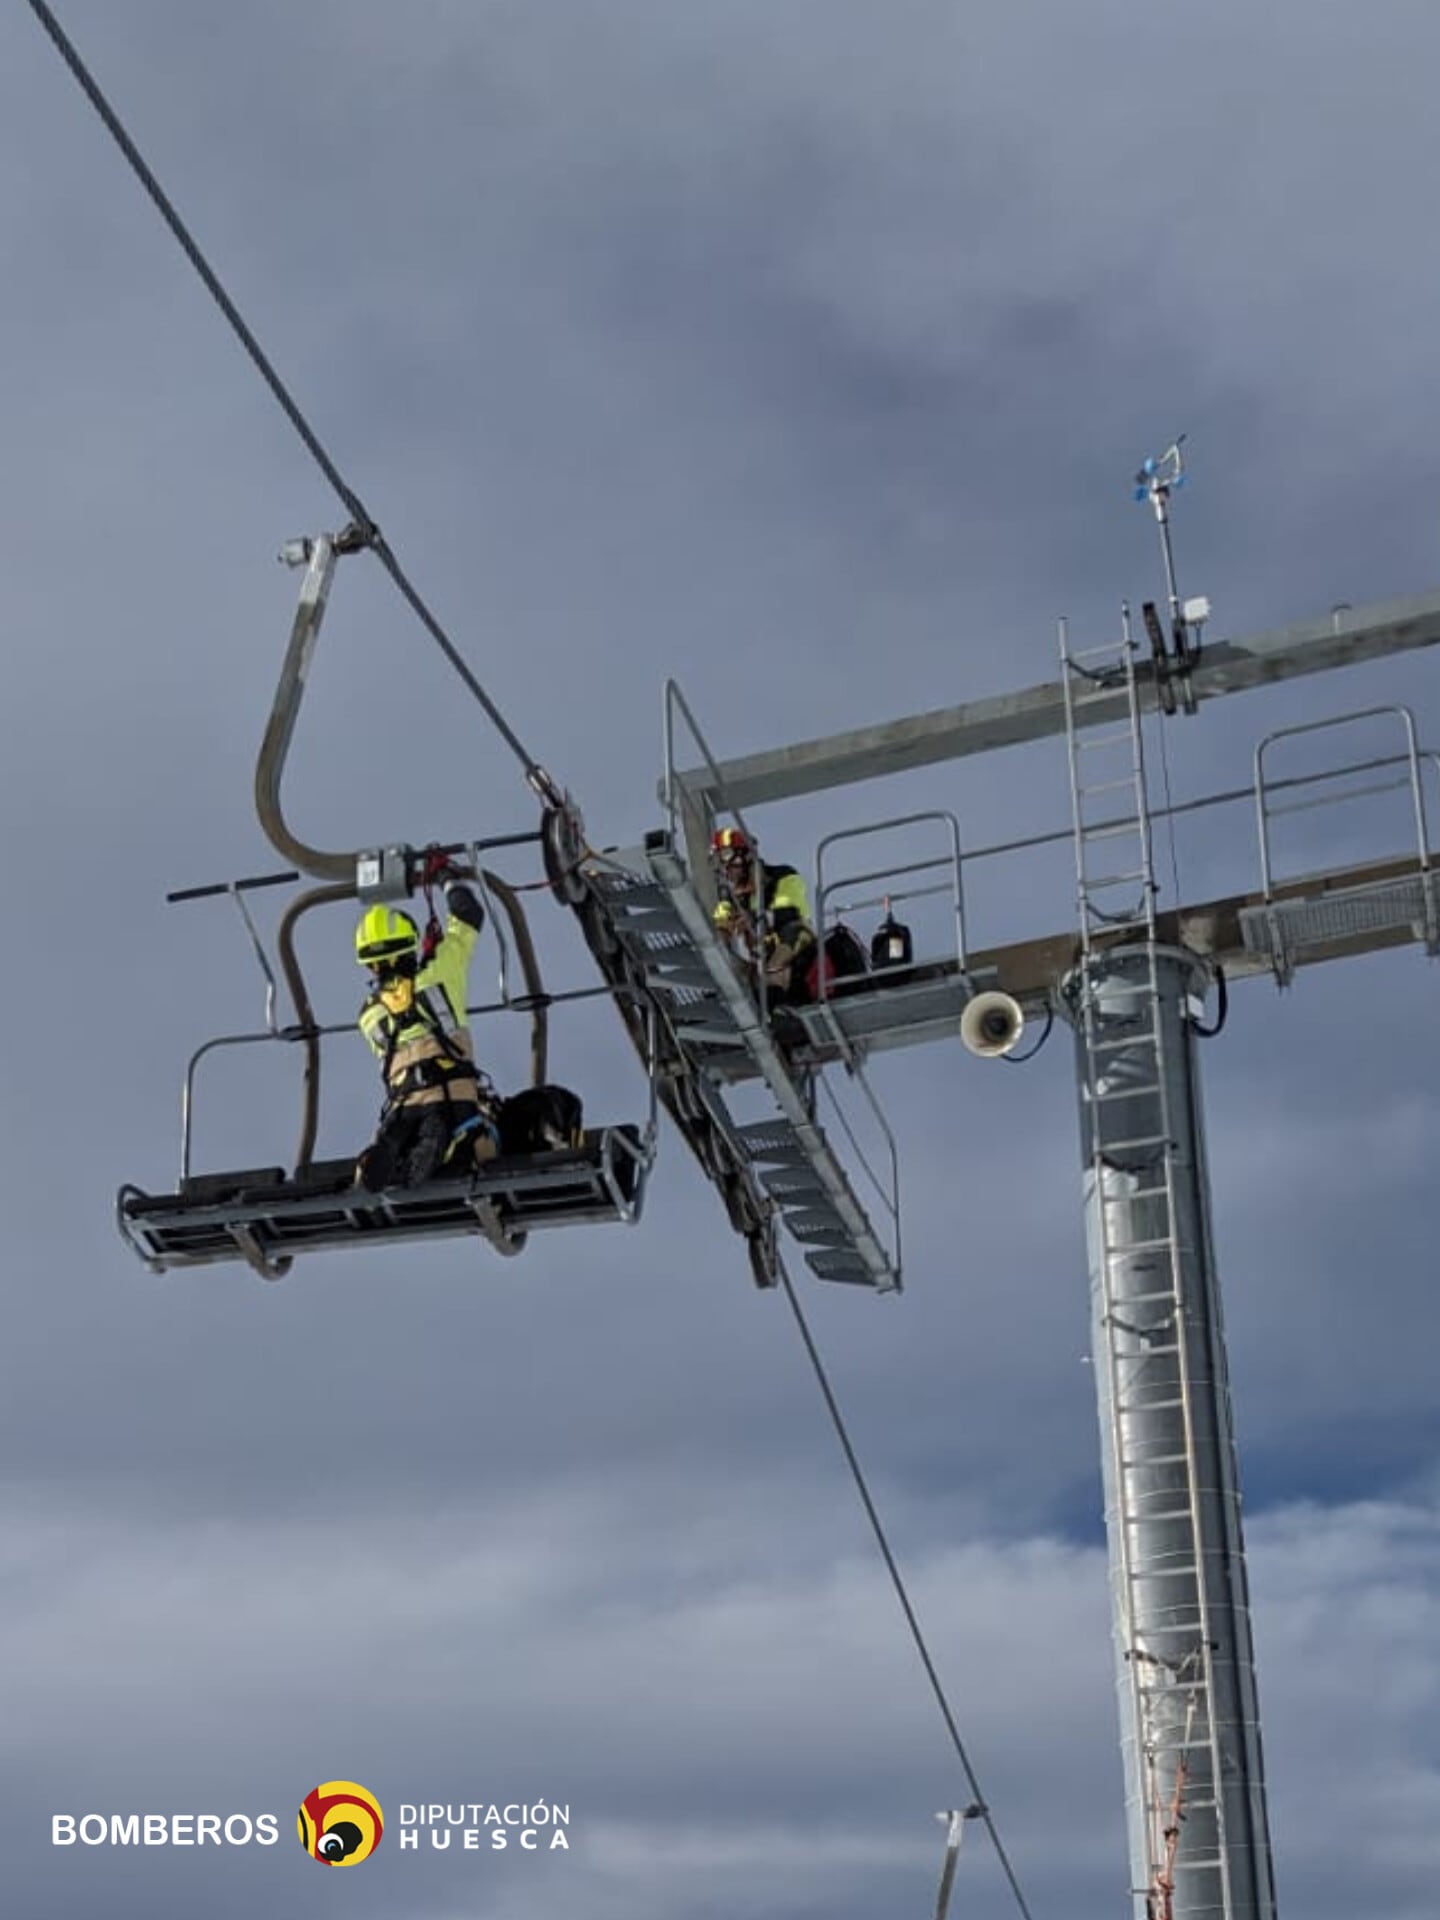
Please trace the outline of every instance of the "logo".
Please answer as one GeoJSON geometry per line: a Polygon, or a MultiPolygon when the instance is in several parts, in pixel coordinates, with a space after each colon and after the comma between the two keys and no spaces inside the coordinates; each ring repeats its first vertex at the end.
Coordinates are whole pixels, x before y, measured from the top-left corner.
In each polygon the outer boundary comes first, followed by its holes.
{"type": "Polygon", "coordinates": [[[334,1866],[349,1866],[366,1860],[379,1845],[384,1831],[383,1812],[378,1802],[367,1789],[352,1781],[329,1781],[309,1792],[298,1811],[297,1828],[301,1845],[313,1859],[334,1866]]]}

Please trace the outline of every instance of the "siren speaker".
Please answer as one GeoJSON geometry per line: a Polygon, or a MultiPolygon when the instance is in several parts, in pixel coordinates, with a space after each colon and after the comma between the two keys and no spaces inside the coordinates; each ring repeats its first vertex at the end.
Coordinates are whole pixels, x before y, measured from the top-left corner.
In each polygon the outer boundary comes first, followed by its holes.
{"type": "Polygon", "coordinates": [[[1019,1042],[1024,1028],[1024,1015],[1020,1004],[1008,994],[998,991],[986,991],[973,996],[964,1006],[960,1027],[960,1037],[968,1050],[982,1058],[997,1058],[1011,1052],[1019,1042]]]}

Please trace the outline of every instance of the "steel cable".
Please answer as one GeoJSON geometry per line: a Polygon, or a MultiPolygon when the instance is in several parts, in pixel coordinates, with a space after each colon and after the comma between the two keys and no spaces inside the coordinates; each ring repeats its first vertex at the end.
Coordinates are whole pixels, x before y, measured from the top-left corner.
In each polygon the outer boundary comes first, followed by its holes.
{"type": "Polygon", "coordinates": [[[1033,1918],[983,1793],[910,1599],[908,1591],[872,1497],[825,1368],[787,1270],[781,1264],[780,1273],[782,1285],[834,1427],[951,1742],[959,1760],[972,1795],[1023,1920],[1033,1918]]]}
{"type": "Polygon", "coordinates": [[[359,532],[410,607],[523,767],[528,784],[541,800],[555,805],[562,798],[542,766],[533,758],[472,671],[410,579],[357,493],[351,488],[270,361],[173,204],[45,0],[28,0],[31,9],[74,77],[324,477],[336,493],[359,532]]]}
{"type": "MultiPolygon", "coordinates": [[[[553,803],[560,797],[544,768],[529,754],[409,578],[358,494],[351,488],[298,405],[45,0],[27,2],[311,456],[408,605],[522,765],[528,782],[541,799],[553,803]]],[[[1033,1919],[979,1784],[818,1352],[789,1277],[782,1269],[783,1286],[827,1407],[950,1738],[1023,1920],[1033,1919]]]]}

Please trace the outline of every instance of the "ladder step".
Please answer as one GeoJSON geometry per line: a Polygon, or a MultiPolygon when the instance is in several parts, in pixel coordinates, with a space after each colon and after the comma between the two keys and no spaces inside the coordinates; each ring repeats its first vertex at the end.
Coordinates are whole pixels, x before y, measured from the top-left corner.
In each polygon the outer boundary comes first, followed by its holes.
{"type": "Polygon", "coordinates": [[[1103,936],[1108,936],[1107,944],[1114,945],[1120,936],[1148,941],[1154,938],[1155,928],[1153,913],[1142,899],[1128,912],[1105,911],[1092,903],[1086,903],[1081,928],[1084,956],[1087,961],[1094,958],[1102,951],[1096,944],[1103,936]]]}
{"type": "Polygon", "coordinates": [[[1113,639],[1080,649],[1066,649],[1062,657],[1067,666],[1083,661],[1104,659],[1110,661],[1122,670],[1131,651],[1129,643],[1123,638],[1113,639]]]}
{"type": "Polygon", "coordinates": [[[1133,791],[1136,785],[1134,774],[1108,779],[1100,782],[1077,785],[1076,791],[1081,800],[1105,793],[1126,790],[1133,791]]]}
{"type": "MultiPolygon", "coordinates": [[[[1099,1151],[1106,1156],[1122,1151],[1159,1146],[1167,1146],[1171,1144],[1170,1135],[1141,1136],[1100,1143],[1099,1151]]],[[[1127,1195],[1126,1199],[1134,1199],[1137,1195],[1127,1195]]]]}
{"type": "Polygon", "coordinates": [[[1113,1052],[1154,1042],[1156,1036],[1153,1028],[1145,1027],[1123,1038],[1101,1041],[1089,1041],[1088,1052],[1093,1055],[1113,1052]]]}
{"type": "Polygon", "coordinates": [[[1159,1082],[1134,1085],[1097,1093],[1086,1091],[1090,1104],[1100,1104],[1118,1099],[1137,1098],[1157,1094],[1162,1090],[1159,1082]]]}
{"type": "Polygon", "coordinates": [[[872,1272],[860,1256],[847,1250],[827,1248],[808,1252],[804,1256],[807,1264],[819,1278],[850,1284],[870,1285],[874,1283],[872,1272]]]}
{"type": "Polygon", "coordinates": [[[1123,820],[1114,820],[1093,824],[1082,824],[1080,831],[1081,839],[1085,843],[1114,839],[1126,835],[1138,835],[1141,831],[1141,821],[1136,817],[1123,820]]]}
{"type": "Polygon", "coordinates": [[[785,1226],[794,1238],[806,1244],[840,1246],[849,1246],[851,1237],[834,1212],[811,1211],[785,1215],[785,1226]]]}
{"type": "MultiPolygon", "coordinates": [[[[1121,1248],[1112,1245],[1109,1250],[1123,1257],[1133,1254],[1165,1250],[1178,1253],[1182,1250],[1181,1243],[1176,1235],[1128,1242],[1121,1248]]],[[[1175,1300],[1173,1290],[1163,1290],[1127,1298],[1123,1305],[1128,1307],[1158,1300],[1175,1300]]]]}
{"type": "Polygon", "coordinates": [[[610,885],[603,876],[596,876],[599,883],[599,890],[611,905],[617,919],[626,919],[644,912],[650,911],[675,917],[668,897],[658,884],[648,881],[610,885]]]}
{"type": "Polygon", "coordinates": [[[1122,1457],[1120,1464],[1122,1470],[1149,1469],[1172,1465],[1184,1465],[1189,1461],[1189,1455],[1184,1452],[1173,1452],[1166,1454],[1159,1454],[1149,1458],[1142,1459],[1138,1456],[1122,1457]]]}
{"type": "Polygon", "coordinates": [[[807,1161],[795,1165],[759,1171],[759,1180],[766,1191],[782,1205],[789,1201],[797,1202],[810,1195],[824,1192],[821,1183],[807,1161]]]}
{"type": "MultiPolygon", "coordinates": [[[[1076,748],[1091,751],[1113,747],[1120,744],[1133,745],[1134,735],[1129,726],[1102,732],[1077,735],[1074,743],[1076,748]]],[[[1119,690],[1107,690],[1107,695],[1119,690]]]]}
{"type": "Polygon", "coordinates": [[[1167,1183],[1144,1188],[1140,1188],[1124,1194],[1104,1194],[1102,1197],[1105,1204],[1130,1204],[1136,1201],[1168,1197],[1170,1189],[1167,1183]]]}
{"type": "Polygon", "coordinates": [[[698,990],[707,998],[719,1005],[719,996],[715,993],[714,983],[708,971],[703,965],[692,960],[674,960],[669,955],[659,956],[651,955],[646,971],[650,984],[661,987],[677,987],[698,990]]]}
{"type": "Polygon", "coordinates": [[[1086,876],[1082,884],[1086,891],[1090,891],[1126,884],[1134,885],[1138,882],[1153,884],[1147,869],[1142,869],[1095,877],[1086,876]]]}

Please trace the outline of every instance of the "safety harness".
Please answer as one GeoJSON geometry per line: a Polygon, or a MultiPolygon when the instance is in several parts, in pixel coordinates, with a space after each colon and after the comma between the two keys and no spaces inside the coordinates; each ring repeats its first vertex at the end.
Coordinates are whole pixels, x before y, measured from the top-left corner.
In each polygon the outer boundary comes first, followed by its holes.
{"type": "Polygon", "coordinates": [[[408,1010],[399,1016],[384,1008],[377,1026],[384,1043],[381,1068],[387,1095],[381,1122],[401,1106],[427,1104],[424,1095],[438,1093],[452,1129],[452,1150],[464,1136],[485,1129],[499,1142],[495,1118],[497,1103],[492,1084],[469,1056],[467,1037],[450,1029],[428,991],[417,991],[408,1010]],[[460,1106],[480,1109],[457,1121],[456,1113],[460,1106]],[[428,1049],[417,1057],[402,1058],[411,1047],[428,1049]]]}

